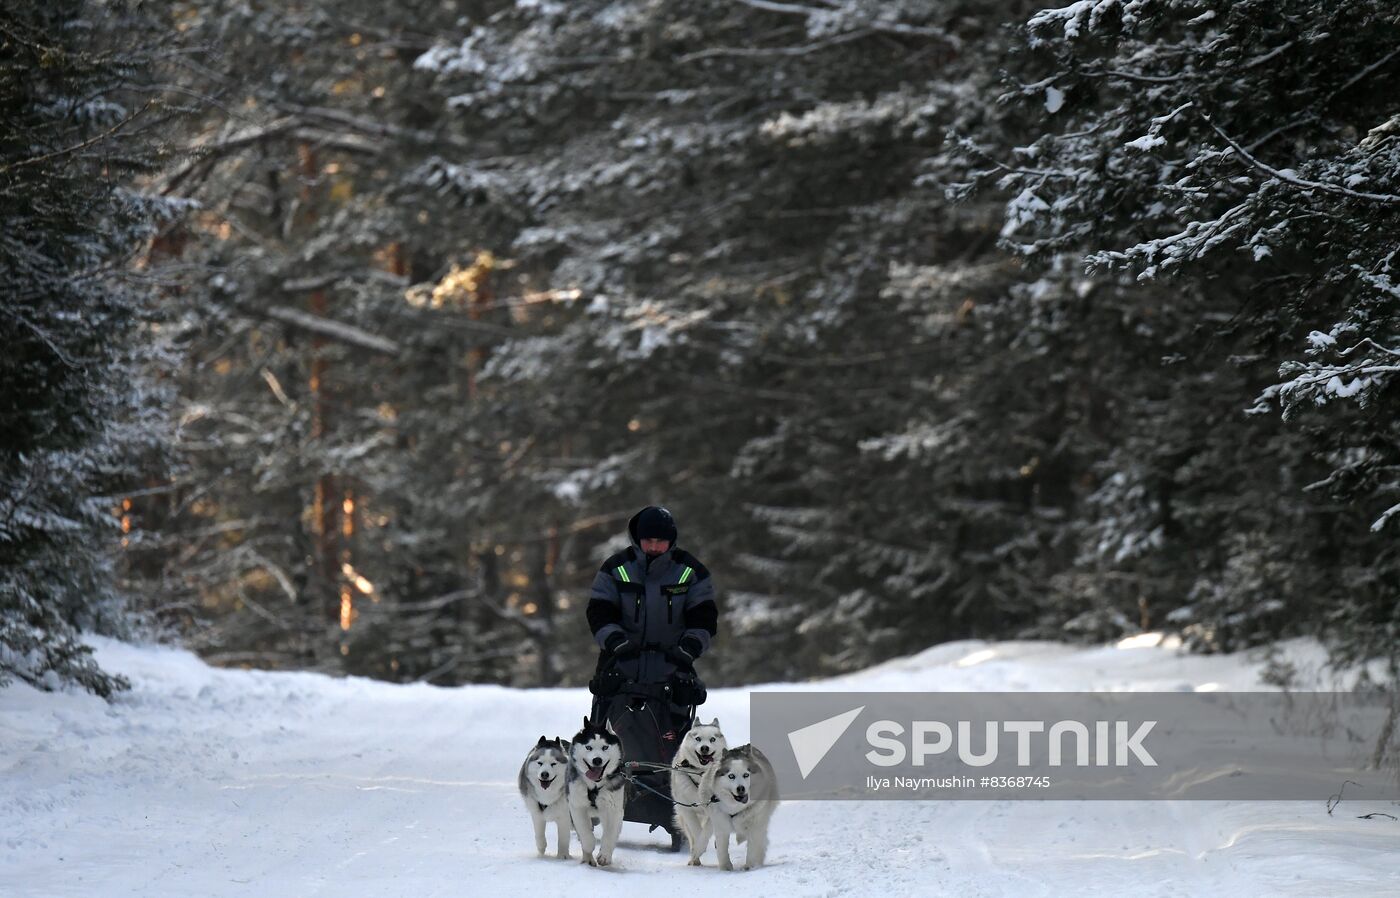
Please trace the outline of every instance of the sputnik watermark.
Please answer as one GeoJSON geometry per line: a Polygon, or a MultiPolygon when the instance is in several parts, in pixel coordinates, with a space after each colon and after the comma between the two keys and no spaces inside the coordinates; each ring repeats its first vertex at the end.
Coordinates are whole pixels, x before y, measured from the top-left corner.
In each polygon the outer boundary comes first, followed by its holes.
{"type": "MultiPolygon", "coordinates": [[[[1080,766],[1128,766],[1131,760],[1150,767],[1158,764],[1143,743],[1158,721],[1150,720],[1140,722],[1059,720],[1049,724],[1038,720],[985,721],[982,725],[981,751],[976,749],[972,722],[964,719],[951,724],[940,720],[914,720],[909,727],[895,720],[883,719],[868,724],[864,736],[871,747],[864,757],[878,767],[924,766],[929,758],[955,750],[958,761],[971,767],[986,767],[998,762],[1001,733],[1015,736],[1015,765],[1026,768],[1033,764],[1033,752],[1038,749],[1050,767],[1060,767],[1068,763],[1080,766]],[[1073,755],[1067,762],[1065,749],[1068,742],[1073,755]],[[910,738],[908,748],[902,738],[907,732],[910,738]],[[1031,738],[1043,734],[1043,740],[1031,738]]],[[[861,706],[787,733],[801,777],[805,780],[866,707],[861,706]]]]}
{"type": "Polygon", "coordinates": [[[977,780],[972,777],[924,777],[920,778],[899,776],[893,777],[883,777],[867,776],[866,785],[871,791],[878,791],[882,789],[897,789],[917,792],[935,789],[957,788],[968,789],[977,787],[977,780]]]}
{"type": "Polygon", "coordinates": [[[900,722],[880,719],[866,729],[866,739],[873,748],[864,755],[873,764],[883,767],[901,766],[907,761],[915,766],[924,766],[930,757],[946,753],[956,745],[957,760],[970,767],[986,767],[998,762],[1000,744],[999,733],[1015,735],[1015,765],[1026,768],[1033,764],[1033,735],[1049,734],[1034,745],[1052,768],[1066,765],[1065,742],[1072,742],[1073,754],[1068,763],[1080,766],[1128,766],[1130,759],[1147,766],[1158,766],[1142,742],[1158,722],[1151,720],[1138,723],[1129,736],[1130,721],[1093,721],[1089,724],[1072,720],[1061,720],[1048,725],[1038,720],[986,721],[983,726],[981,751],[975,750],[972,721],[956,721],[956,740],[953,726],[938,720],[912,722],[909,749],[901,739],[907,730],[900,722]],[[1091,756],[1091,725],[1093,732],[1091,756]]]}
{"type": "Polygon", "coordinates": [[[786,734],[800,773],[803,779],[816,767],[864,709],[864,705],[792,731],[786,734]]]}
{"type": "Polygon", "coordinates": [[[752,693],[750,738],[770,755],[784,798],[1169,799],[1325,799],[1348,779],[1381,800],[1400,800],[1400,746],[1386,749],[1391,723],[1389,699],[1385,695],[1341,693],[806,693],[752,693]]]}

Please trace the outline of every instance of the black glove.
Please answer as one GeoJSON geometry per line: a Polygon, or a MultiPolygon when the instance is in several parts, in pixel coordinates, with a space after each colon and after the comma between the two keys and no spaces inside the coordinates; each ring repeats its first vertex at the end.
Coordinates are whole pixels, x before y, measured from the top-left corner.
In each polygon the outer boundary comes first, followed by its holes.
{"type": "Polygon", "coordinates": [[[679,642],[674,651],[678,659],[686,666],[693,667],[694,662],[704,649],[699,640],[693,636],[684,636],[679,642]]]}
{"type": "Polygon", "coordinates": [[[621,656],[635,651],[635,645],[624,632],[618,631],[609,636],[604,644],[604,650],[615,656],[621,656]]]}

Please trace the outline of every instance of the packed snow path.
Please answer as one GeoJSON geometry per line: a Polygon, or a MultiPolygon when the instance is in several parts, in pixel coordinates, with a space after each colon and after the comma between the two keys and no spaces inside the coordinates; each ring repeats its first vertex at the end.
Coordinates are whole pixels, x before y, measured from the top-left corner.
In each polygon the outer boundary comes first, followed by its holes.
{"type": "MultiPolygon", "coordinates": [[[[0,691],[0,895],[12,898],[370,896],[374,898],[538,894],[666,895],[678,888],[739,889],[751,895],[1150,896],[1400,896],[1400,825],[1381,817],[1359,821],[1359,813],[1398,808],[1347,802],[1330,818],[1321,804],[1186,802],[805,802],[784,804],[774,818],[769,867],[729,874],[716,869],[711,848],[701,869],[684,867],[685,855],[664,852],[665,835],[628,822],[612,869],[583,868],[576,836],[568,862],[539,857],[514,784],[519,763],[539,735],[571,735],[589,704],[584,691],[394,686],[365,680],[211,669],[186,652],[102,642],[99,660],[131,677],[135,689],[110,705],[84,694],[43,694],[20,684],[0,691]]],[[[836,680],[791,687],[853,690],[1258,689],[1257,665],[1244,657],[1185,657],[1149,638],[1094,650],[1042,643],[956,643],[836,680]]],[[[717,689],[703,713],[718,715],[735,743],[747,739],[747,691],[717,689]]],[[[1289,652],[1309,664],[1320,657],[1314,645],[1299,643],[1289,652]]]]}

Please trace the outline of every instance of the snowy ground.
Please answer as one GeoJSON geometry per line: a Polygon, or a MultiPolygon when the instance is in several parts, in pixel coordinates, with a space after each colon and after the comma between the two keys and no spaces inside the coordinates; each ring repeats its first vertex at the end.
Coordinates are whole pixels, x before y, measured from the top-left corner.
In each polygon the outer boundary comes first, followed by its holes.
{"type": "MultiPolygon", "coordinates": [[[[1146,896],[1400,896],[1400,823],[1357,814],[1398,809],[1348,801],[1331,817],[1320,804],[1195,802],[800,802],[782,806],[774,819],[769,867],[729,874],[714,869],[712,849],[701,870],[662,850],[663,835],[629,822],[613,869],[582,868],[575,838],[570,862],[539,858],[513,781],[524,753],[540,734],[570,736],[589,703],[583,691],[408,687],[320,676],[215,670],[185,652],[102,642],[99,660],[130,677],[135,688],[111,706],[84,694],[42,694],[19,684],[0,691],[0,896],[257,896],[486,896],[572,892],[657,897],[680,886],[741,889],[753,895],[1146,896]]],[[[836,680],[782,687],[863,690],[1259,689],[1257,663],[1244,657],[1184,657],[1150,637],[1089,650],[1043,643],[954,643],[836,680]]],[[[747,690],[717,690],[704,712],[719,715],[734,742],[747,738],[747,690]]],[[[1320,661],[1316,646],[1298,642],[1287,649],[1306,666],[1320,661]]]]}

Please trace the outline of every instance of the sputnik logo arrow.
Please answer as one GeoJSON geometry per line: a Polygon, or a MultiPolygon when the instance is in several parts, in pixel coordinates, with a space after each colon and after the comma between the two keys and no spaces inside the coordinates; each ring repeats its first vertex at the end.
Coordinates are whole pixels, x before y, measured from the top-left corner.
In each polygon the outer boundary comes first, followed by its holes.
{"type": "Polygon", "coordinates": [[[801,777],[805,780],[811,771],[815,768],[865,708],[864,705],[851,710],[788,733],[788,738],[798,765],[801,777]]]}

